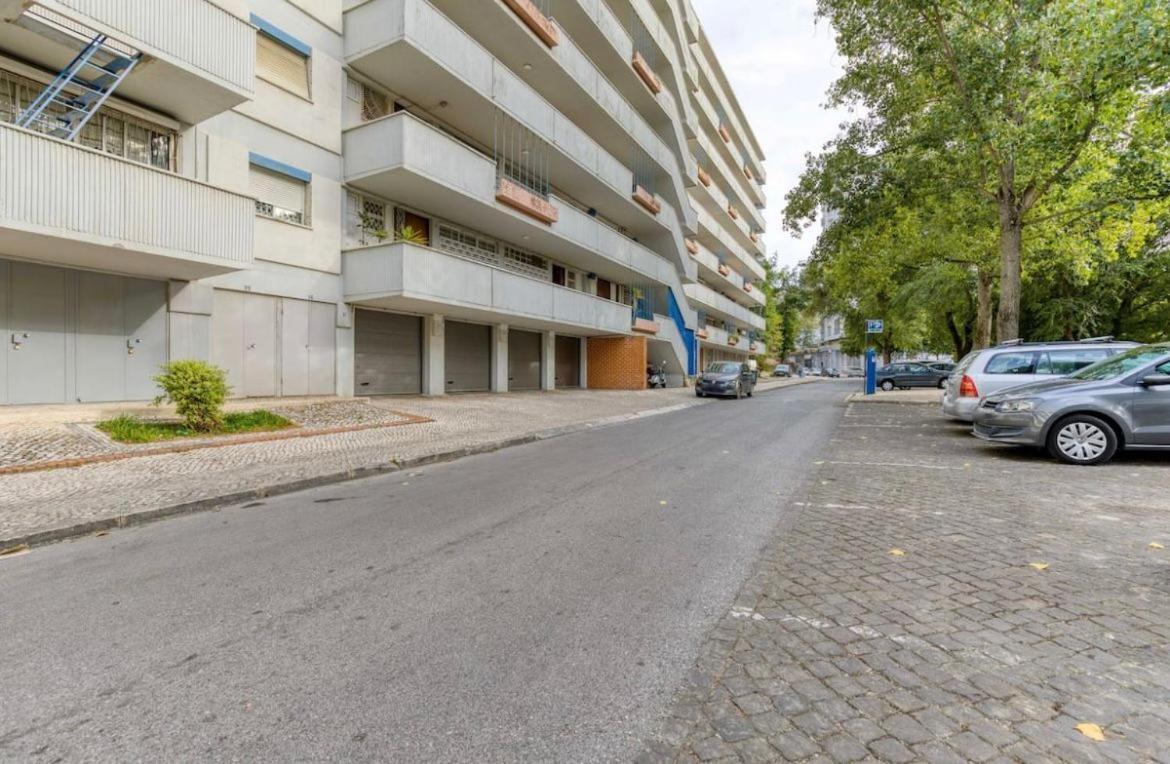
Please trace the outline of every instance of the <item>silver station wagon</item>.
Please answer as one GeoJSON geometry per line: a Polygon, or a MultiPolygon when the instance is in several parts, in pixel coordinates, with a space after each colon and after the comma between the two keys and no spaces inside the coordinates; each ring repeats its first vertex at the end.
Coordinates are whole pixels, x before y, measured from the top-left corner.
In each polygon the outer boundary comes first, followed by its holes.
{"type": "Polygon", "coordinates": [[[982,398],[1007,388],[1067,375],[1125,350],[1136,347],[1138,343],[1114,341],[1110,336],[1072,342],[1028,343],[1013,341],[990,348],[974,351],[963,358],[952,372],[943,389],[942,410],[945,416],[971,423],[982,398]]]}

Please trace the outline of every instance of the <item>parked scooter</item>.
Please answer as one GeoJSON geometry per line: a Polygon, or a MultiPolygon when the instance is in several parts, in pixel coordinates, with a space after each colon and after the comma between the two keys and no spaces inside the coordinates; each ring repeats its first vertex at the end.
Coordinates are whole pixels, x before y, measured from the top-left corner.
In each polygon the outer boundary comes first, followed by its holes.
{"type": "Polygon", "coordinates": [[[666,381],[664,363],[657,365],[647,365],[647,387],[652,389],[655,388],[666,388],[666,381]]]}

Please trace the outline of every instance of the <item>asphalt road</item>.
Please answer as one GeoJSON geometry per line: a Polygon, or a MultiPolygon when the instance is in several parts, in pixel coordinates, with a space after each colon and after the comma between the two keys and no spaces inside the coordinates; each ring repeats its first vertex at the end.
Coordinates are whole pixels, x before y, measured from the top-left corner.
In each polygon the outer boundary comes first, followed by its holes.
{"type": "Polygon", "coordinates": [[[0,759],[77,760],[595,760],[629,759],[658,724],[710,626],[729,607],[747,572],[842,415],[843,386],[820,382],[599,429],[419,470],[341,484],[91,538],[36,549],[28,555],[0,561],[0,759]]]}

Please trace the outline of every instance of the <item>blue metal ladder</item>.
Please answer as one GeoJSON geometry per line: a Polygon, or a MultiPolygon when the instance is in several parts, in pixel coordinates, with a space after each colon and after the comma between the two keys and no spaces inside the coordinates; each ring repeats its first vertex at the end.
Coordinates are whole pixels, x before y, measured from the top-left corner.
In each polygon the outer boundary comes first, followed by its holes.
{"type": "Polygon", "coordinates": [[[15,125],[31,129],[40,121],[45,121],[45,112],[54,103],[64,106],[67,110],[62,114],[52,114],[52,119],[60,124],[45,132],[55,137],[72,141],[143,57],[140,52],[132,56],[122,55],[106,45],[108,36],[98,33],[71,62],[37,97],[16,119],[15,125]],[[81,92],[76,95],[65,92],[69,85],[81,92]],[[98,63],[98,56],[108,59],[105,63],[98,63]]]}

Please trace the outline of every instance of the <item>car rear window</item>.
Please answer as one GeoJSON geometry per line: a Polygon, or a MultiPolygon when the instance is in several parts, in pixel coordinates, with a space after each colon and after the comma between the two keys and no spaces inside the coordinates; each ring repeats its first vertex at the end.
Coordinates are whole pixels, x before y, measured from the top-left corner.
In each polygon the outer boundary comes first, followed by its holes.
{"type": "Polygon", "coordinates": [[[960,374],[966,372],[980,355],[982,351],[976,350],[968,354],[961,359],[954,370],[960,374]]]}
{"type": "Polygon", "coordinates": [[[1067,375],[1113,355],[1116,351],[1102,348],[1092,349],[1073,349],[1052,350],[1041,352],[1037,364],[1035,373],[1042,375],[1067,375]]]}
{"type": "Polygon", "coordinates": [[[995,355],[988,361],[984,370],[984,374],[1018,375],[1031,374],[1035,373],[1036,360],[1037,352],[1017,352],[1000,353],[995,355]]]}

